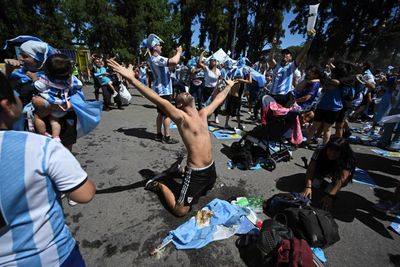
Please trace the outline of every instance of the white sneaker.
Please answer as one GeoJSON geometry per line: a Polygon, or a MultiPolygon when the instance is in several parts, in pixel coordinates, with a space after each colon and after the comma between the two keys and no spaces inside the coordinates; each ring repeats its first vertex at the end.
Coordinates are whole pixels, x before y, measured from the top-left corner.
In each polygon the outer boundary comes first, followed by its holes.
{"type": "Polygon", "coordinates": [[[68,199],[68,203],[70,206],[74,206],[78,204],[78,203],[70,199],[68,199]]]}
{"type": "Polygon", "coordinates": [[[61,197],[61,199],[65,198],[66,196],[63,192],[60,197],[61,197]]]}
{"type": "Polygon", "coordinates": [[[219,119],[217,115],[215,118],[215,123],[218,124],[219,124],[219,119]]]}
{"type": "Polygon", "coordinates": [[[119,93],[115,91],[112,96],[113,98],[117,96],[118,94],[119,93]]]}

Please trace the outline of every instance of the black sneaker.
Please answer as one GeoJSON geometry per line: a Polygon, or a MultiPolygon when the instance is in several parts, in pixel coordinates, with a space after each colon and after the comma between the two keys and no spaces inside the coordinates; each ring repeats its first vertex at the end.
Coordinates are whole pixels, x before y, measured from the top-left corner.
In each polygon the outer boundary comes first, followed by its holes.
{"type": "Polygon", "coordinates": [[[162,142],[163,140],[163,135],[161,134],[157,134],[155,138],[155,141],[162,142]]]}
{"type": "Polygon", "coordinates": [[[146,182],[144,189],[149,191],[156,192],[159,190],[158,183],[156,180],[150,179],[146,182]]]}
{"type": "Polygon", "coordinates": [[[175,144],[179,143],[179,141],[170,137],[171,136],[165,136],[164,138],[163,136],[162,142],[168,144],[175,144]]]}

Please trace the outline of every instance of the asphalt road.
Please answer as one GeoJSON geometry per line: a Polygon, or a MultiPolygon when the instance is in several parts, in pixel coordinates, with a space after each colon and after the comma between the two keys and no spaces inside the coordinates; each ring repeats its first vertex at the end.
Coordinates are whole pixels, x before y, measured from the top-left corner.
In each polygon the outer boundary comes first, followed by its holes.
{"type": "MultiPolygon", "coordinates": [[[[230,145],[232,140],[222,141],[212,138],[218,179],[214,189],[195,206],[189,215],[184,218],[177,218],[167,211],[156,194],[143,190],[144,180],[152,174],[165,170],[173,163],[177,155],[185,150],[177,130],[172,130],[172,136],[180,140],[179,144],[171,145],[154,142],[156,107],[131,88],[133,96],[131,104],[123,110],[115,110],[104,112],[101,124],[90,134],[79,139],[73,150],[77,158],[90,177],[97,185],[97,194],[91,203],[70,207],[64,202],[66,220],[74,236],[79,243],[81,252],[88,266],[245,266],[235,245],[236,236],[225,240],[214,242],[199,250],[176,250],[171,243],[159,258],[149,256],[149,252],[158,245],[166,235],[193,215],[213,198],[227,199],[233,196],[261,196],[266,199],[279,191],[298,191],[302,189],[305,171],[301,157],[311,158],[312,151],[301,148],[293,152],[293,160],[287,163],[279,163],[273,173],[265,170],[249,171],[231,170],[227,168],[227,157],[224,153],[224,145],[230,145]]],[[[386,197],[393,192],[400,175],[400,161],[372,154],[371,147],[354,145],[358,167],[368,170],[378,186],[375,190],[368,186],[355,183],[349,185],[339,193],[333,214],[339,226],[341,240],[325,250],[330,266],[395,266],[394,262],[399,262],[400,254],[400,236],[388,228],[393,217],[387,216],[374,211],[371,206],[378,201],[380,197],[386,197]]],[[[88,99],[93,98],[92,88],[86,86],[85,90],[88,99]]],[[[251,124],[246,123],[246,130],[253,128],[251,124]]],[[[243,112],[243,118],[248,118],[247,114],[243,112]]]]}

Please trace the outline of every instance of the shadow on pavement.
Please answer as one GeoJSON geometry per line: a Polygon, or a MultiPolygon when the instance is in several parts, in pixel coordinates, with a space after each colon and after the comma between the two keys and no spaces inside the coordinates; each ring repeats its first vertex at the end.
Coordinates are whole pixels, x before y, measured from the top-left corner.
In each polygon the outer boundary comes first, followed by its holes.
{"type": "Polygon", "coordinates": [[[134,106],[141,106],[148,109],[155,109],[158,108],[154,105],[146,104],[131,104],[134,106]]]}
{"type": "Polygon", "coordinates": [[[98,190],[97,189],[96,194],[101,194],[116,193],[137,188],[144,187],[146,182],[145,180],[137,182],[136,182],[132,184],[123,186],[116,186],[104,189],[98,190]]]}
{"type": "Polygon", "coordinates": [[[154,140],[156,136],[156,134],[147,131],[147,128],[122,128],[122,127],[115,130],[113,131],[117,132],[122,133],[129,136],[133,136],[141,139],[145,139],[154,140]]]}
{"type": "Polygon", "coordinates": [[[394,264],[395,267],[399,267],[400,265],[400,255],[388,254],[389,258],[391,263],[394,264]]]}
{"type": "Polygon", "coordinates": [[[400,162],[397,160],[395,160],[381,156],[372,154],[366,154],[355,152],[356,162],[357,167],[358,167],[365,170],[372,171],[378,171],[389,174],[398,176],[400,172],[400,162]]]}
{"type": "MultiPolygon", "coordinates": [[[[335,219],[345,222],[351,222],[356,219],[384,237],[394,239],[390,233],[380,220],[386,221],[390,221],[394,218],[386,215],[374,210],[372,207],[374,203],[359,195],[353,192],[345,191],[343,189],[337,193],[337,197],[335,202],[332,213],[335,219]]],[[[276,185],[279,190],[287,192],[300,192],[304,189],[305,173],[300,173],[280,178],[277,182],[276,185]]],[[[312,197],[312,205],[318,207],[320,206],[319,202],[324,195],[323,189],[314,189],[312,197]]]]}

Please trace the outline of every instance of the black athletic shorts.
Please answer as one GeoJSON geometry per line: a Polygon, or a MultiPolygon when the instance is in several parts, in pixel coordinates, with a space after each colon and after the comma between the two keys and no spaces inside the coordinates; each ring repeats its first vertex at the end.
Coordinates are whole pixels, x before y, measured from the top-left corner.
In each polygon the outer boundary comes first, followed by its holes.
{"type": "MultiPolygon", "coordinates": [[[[160,97],[167,100],[171,103],[172,101],[172,95],[164,95],[160,97]]],[[[165,116],[167,115],[157,106],[157,112],[165,116]]]]}
{"type": "Polygon", "coordinates": [[[216,171],[214,162],[208,166],[203,168],[194,168],[186,167],[185,171],[185,175],[179,195],[177,203],[186,206],[190,206],[197,203],[200,197],[206,195],[207,191],[211,190],[216,180],[216,171]]]}
{"type": "Polygon", "coordinates": [[[315,111],[314,121],[318,122],[322,122],[330,124],[334,124],[336,121],[339,115],[340,111],[332,111],[320,109],[317,108],[315,111]]]}
{"type": "Polygon", "coordinates": [[[242,98],[230,95],[229,95],[227,99],[226,107],[227,115],[232,116],[240,116],[241,103],[241,99],[242,98]]]}

